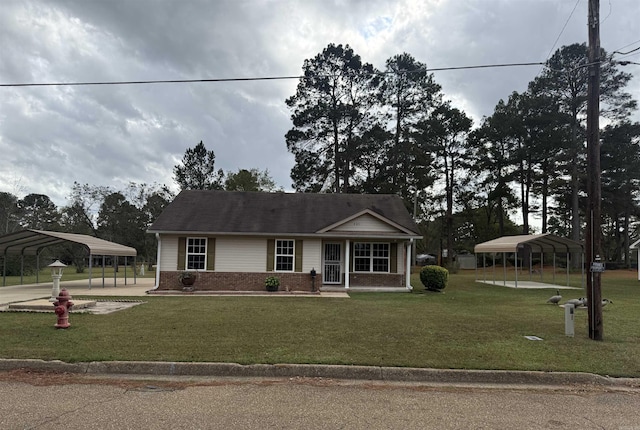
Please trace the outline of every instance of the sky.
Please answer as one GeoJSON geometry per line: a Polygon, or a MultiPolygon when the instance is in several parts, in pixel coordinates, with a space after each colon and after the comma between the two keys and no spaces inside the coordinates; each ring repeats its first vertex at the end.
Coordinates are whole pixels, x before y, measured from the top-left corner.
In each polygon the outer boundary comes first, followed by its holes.
{"type": "MultiPolygon", "coordinates": [[[[510,63],[543,62],[560,46],[587,42],[587,0],[84,0],[0,0],[0,84],[174,80],[290,76],[300,76],[304,60],[316,56],[330,43],[349,45],[363,60],[382,70],[387,59],[405,51],[430,68],[440,68],[510,63]]],[[[231,171],[255,168],[268,171],[278,186],[291,191],[290,171],[295,161],[287,150],[284,135],[293,126],[285,100],[296,92],[297,79],[267,81],[125,85],[0,87],[0,190],[22,197],[30,193],[46,194],[59,206],[66,206],[73,182],[122,190],[131,182],[164,185],[177,192],[172,168],[181,162],[184,152],[201,141],[216,154],[216,168],[231,171]]],[[[541,70],[539,66],[433,72],[435,79],[443,88],[444,96],[474,119],[476,125],[514,91],[522,92],[541,70]]],[[[609,52],[640,48],[640,0],[600,0],[601,46],[609,52]]],[[[635,75],[626,90],[640,100],[640,64],[620,69],[635,75]]],[[[631,55],[615,57],[640,63],[640,50],[631,55]]]]}

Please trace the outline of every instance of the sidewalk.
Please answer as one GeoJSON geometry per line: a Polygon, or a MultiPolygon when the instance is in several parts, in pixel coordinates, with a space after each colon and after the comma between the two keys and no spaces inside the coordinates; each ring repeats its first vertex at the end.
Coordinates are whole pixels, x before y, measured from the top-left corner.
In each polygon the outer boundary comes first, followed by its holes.
{"type": "MultiPolygon", "coordinates": [[[[66,289],[72,297],[91,297],[110,296],[133,297],[149,297],[148,291],[155,287],[155,278],[137,278],[136,285],[132,278],[127,279],[127,284],[124,283],[124,279],[118,279],[115,287],[112,279],[105,279],[104,288],[102,284],[102,278],[93,279],[91,289],[88,280],[62,281],[60,287],[66,289]]],[[[47,283],[19,285],[0,287],[0,307],[13,303],[37,300],[50,298],[52,291],[52,281],[47,283]]],[[[287,292],[270,293],[266,292],[198,291],[192,294],[187,294],[176,291],[163,291],[153,296],[171,296],[194,297],[206,295],[215,296],[250,296],[273,297],[317,297],[350,298],[346,291],[324,291],[318,294],[287,292]]]]}

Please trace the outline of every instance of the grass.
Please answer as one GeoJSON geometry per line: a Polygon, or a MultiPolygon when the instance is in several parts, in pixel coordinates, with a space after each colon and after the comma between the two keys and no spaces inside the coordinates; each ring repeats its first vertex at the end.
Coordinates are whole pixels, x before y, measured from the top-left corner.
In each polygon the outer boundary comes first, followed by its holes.
{"type": "MultiPolygon", "coordinates": [[[[544,302],[556,291],[512,289],[474,283],[474,273],[452,275],[444,294],[416,290],[413,294],[372,293],[350,293],[352,299],[259,297],[147,297],[144,305],[107,315],[72,314],[70,330],[54,330],[55,316],[51,314],[19,313],[0,313],[0,358],[58,359],[69,362],[115,360],[196,361],[251,363],[314,363],[476,369],[505,369],[586,372],[615,376],[640,377],[640,335],[638,327],[640,285],[633,271],[606,272],[603,281],[603,296],[615,302],[603,309],[605,341],[588,340],[587,311],[576,311],[576,337],[564,336],[564,310],[544,302]],[[538,335],[544,341],[528,341],[524,335],[538,335]]],[[[576,290],[562,292],[566,299],[585,295],[576,290]]]]}

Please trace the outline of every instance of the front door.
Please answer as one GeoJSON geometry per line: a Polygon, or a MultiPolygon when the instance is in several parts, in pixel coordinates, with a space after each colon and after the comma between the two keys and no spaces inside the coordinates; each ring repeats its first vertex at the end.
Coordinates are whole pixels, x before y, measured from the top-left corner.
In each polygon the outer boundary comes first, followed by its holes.
{"type": "Polygon", "coordinates": [[[323,280],[323,284],[341,284],[341,243],[324,243],[324,257],[323,280]]]}

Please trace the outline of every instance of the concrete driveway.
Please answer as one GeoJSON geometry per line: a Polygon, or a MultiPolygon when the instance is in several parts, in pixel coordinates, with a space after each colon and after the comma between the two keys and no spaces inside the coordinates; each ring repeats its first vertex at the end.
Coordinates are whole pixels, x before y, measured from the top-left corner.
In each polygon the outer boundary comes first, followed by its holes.
{"type": "MultiPolygon", "coordinates": [[[[88,280],[62,281],[59,287],[67,289],[72,296],[146,296],[146,291],[153,288],[155,283],[155,278],[137,278],[135,285],[133,279],[127,279],[127,284],[125,285],[124,279],[118,279],[114,287],[114,279],[105,279],[104,288],[102,285],[102,278],[94,278],[90,289],[88,280]]],[[[47,283],[16,285],[12,286],[0,287],[0,306],[12,303],[39,299],[51,297],[52,287],[52,281],[47,283]]]]}

